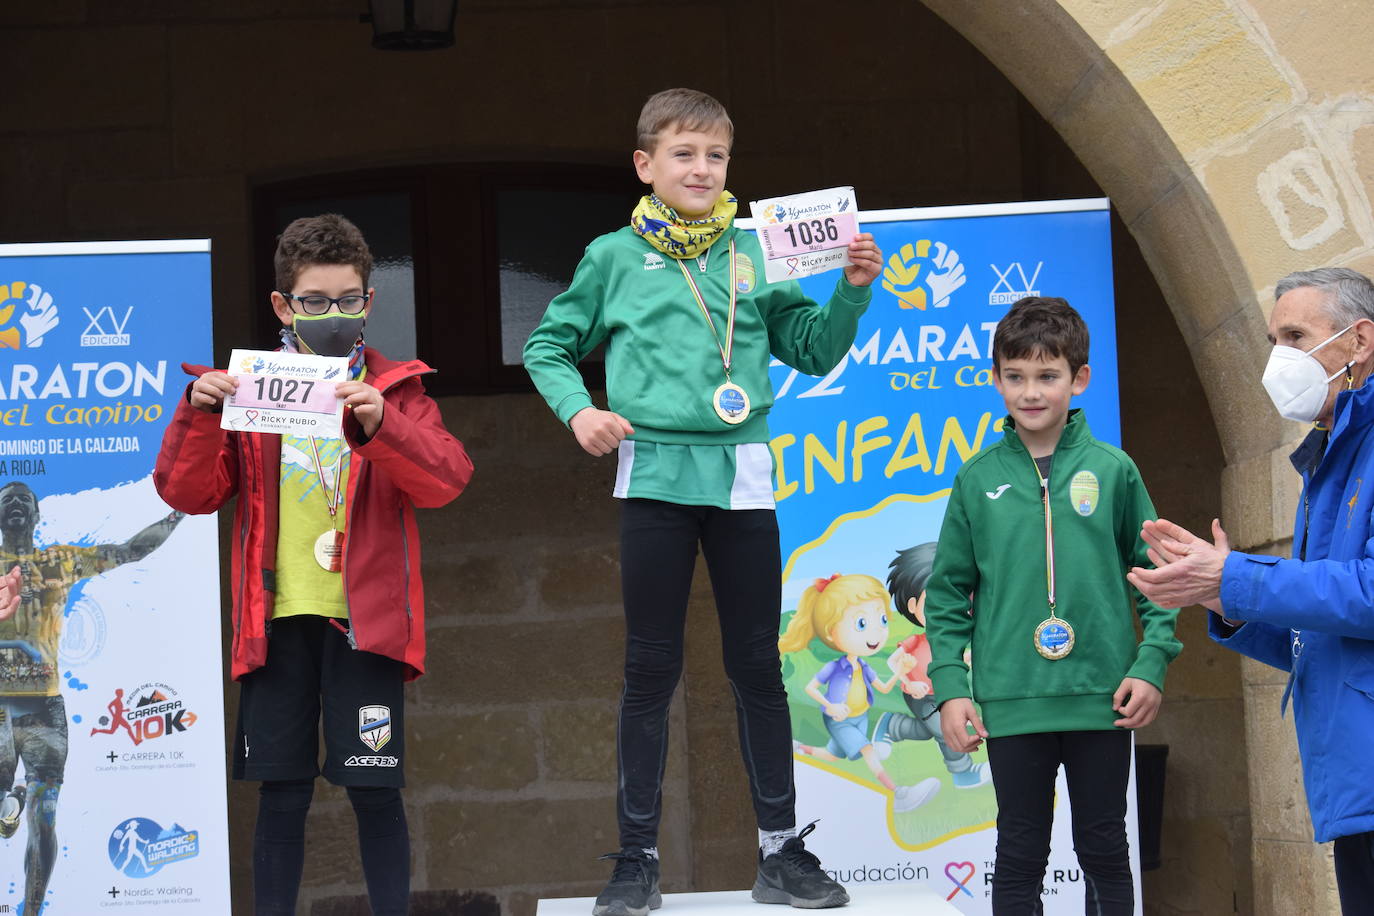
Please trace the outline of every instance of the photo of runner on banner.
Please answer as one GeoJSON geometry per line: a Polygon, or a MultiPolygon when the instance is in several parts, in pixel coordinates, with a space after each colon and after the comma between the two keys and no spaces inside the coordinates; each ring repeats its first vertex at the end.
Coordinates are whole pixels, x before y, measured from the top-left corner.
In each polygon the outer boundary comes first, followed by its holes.
{"type": "Polygon", "coordinates": [[[757,234],[765,255],[765,278],[768,283],[799,279],[850,265],[847,246],[859,230],[855,195],[852,187],[846,186],[750,202],[751,213],[757,224],[757,234]]]}

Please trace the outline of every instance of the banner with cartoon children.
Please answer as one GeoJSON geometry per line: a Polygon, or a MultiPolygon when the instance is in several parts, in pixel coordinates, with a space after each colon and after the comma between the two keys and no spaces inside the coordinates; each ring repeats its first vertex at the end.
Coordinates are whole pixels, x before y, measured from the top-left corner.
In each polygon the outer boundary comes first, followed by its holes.
{"type": "Polygon", "coordinates": [[[0,875],[0,912],[73,916],[150,906],[165,914],[228,914],[229,901],[222,702],[217,530],[213,516],[182,517],[158,498],[151,475],[164,429],[186,387],[181,361],[211,363],[209,242],[192,241],[0,245],[0,575],[19,569],[19,606],[0,625],[0,875]]]}
{"type": "MultiPolygon", "coordinates": [[[[949,488],[962,462],[1000,435],[1004,404],[991,383],[991,339],[996,323],[1012,303],[1027,295],[1063,296],[1084,315],[1091,332],[1091,385],[1074,403],[1084,409],[1099,440],[1120,444],[1108,201],[1090,200],[869,212],[858,215],[862,230],[873,233],[888,262],[847,357],[824,378],[807,377],[778,363],[771,378],[778,398],[770,416],[784,571],[780,649],[793,718],[800,817],[824,817],[824,828],[807,841],[845,885],[921,881],[970,913],[989,913],[996,807],[985,749],[963,755],[944,746],[926,668],[930,655],[924,634],[923,599],[949,488]],[[830,680],[848,681],[855,664],[867,667],[878,685],[860,728],[828,729],[823,708],[830,680]],[[874,608],[862,639],[826,634],[793,618],[837,619],[858,604],[874,608]]],[[[1053,850],[1046,882],[1046,912],[1082,912],[1082,877],[1072,850],[1062,770],[1053,850]]],[[[801,281],[809,296],[824,303],[837,279],[833,271],[801,281]]],[[[1134,856],[1137,842],[1132,787],[1127,823],[1134,856]]]]}

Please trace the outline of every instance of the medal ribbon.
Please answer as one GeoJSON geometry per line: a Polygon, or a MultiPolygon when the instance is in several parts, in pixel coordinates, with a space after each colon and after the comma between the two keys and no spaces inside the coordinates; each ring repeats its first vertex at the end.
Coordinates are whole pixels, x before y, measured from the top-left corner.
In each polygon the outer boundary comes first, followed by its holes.
{"type": "MultiPolygon", "coordinates": [[[[1052,512],[1048,495],[1048,478],[1042,478],[1042,499],[1044,511],[1046,534],[1046,552],[1047,598],[1051,616],[1055,618],[1056,596],[1054,554],[1052,527],[1052,512]]],[[[1039,477],[1039,469],[1037,465],[1036,472],[1039,477]]]]}
{"type": "Polygon", "coordinates": [[[343,454],[341,450],[335,464],[335,483],[332,494],[326,481],[319,453],[316,437],[310,436],[310,441],[315,464],[315,469],[331,520],[335,519],[341,495],[341,467],[343,454]]]}
{"type": "Polygon", "coordinates": [[[683,259],[676,259],[696,303],[703,314],[720,352],[727,382],[730,378],[737,299],[736,264],[734,239],[732,237],[728,245],[729,263],[729,286],[730,292],[725,345],[722,345],[709,309],[697,284],[683,259]]]}

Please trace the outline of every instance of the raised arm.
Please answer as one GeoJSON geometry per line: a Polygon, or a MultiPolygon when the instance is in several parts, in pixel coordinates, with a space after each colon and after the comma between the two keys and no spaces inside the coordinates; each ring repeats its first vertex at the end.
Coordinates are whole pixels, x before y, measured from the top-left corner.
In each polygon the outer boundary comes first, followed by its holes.
{"type": "Polygon", "coordinates": [[[185,513],[176,510],[147,526],[122,543],[97,545],[95,549],[99,570],[103,571],[127,563],[139,561],[162,545],[185,516],[185,513]]]}
{"type": "Polygon", "coordinates": [[[238,434],[221,429],[217,408],[227,393],[217,379],[225,374],[201,367],[183,366],[189,373],[198,374],[196,380],[187,386],[186,396],[179,401],[171,422],[164,433],[153,476],[155,487],[165,502],[174,509],[190,514],[214,513],[238,492],[239,480],[238,434]]]}

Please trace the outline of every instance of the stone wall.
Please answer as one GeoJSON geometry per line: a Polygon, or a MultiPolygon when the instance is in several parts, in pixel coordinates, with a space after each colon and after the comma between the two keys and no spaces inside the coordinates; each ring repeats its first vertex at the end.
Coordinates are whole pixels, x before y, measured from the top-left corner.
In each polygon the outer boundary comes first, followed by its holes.
{"type": "MultiPolygon", "coordinates": [[[[1114,225],[1125,446],[1136,457],[1162,513],[1199,529],[1220,507],[1222,455],[1246,483],[1249,459],[1271,475],[1269,425],[1250,433],[1241,415],[1267,408],[1254,388],[1255,283],[1171,132],[1194,129],[1182,118],[1164,125],[1135,87],[1172,86],[1166,64],[1125,77],[1109,54],[1129,39],[1148,45],[1149,24],[1196,8],[1220,9],[1219,34],[1252,41],[1254,23],[1221,29],[1240,4],[1096,3],[959,5],[878,0],[851,27],[834,28],[836,7],[818,0],[701,4],[692,7],[701,29],[684,31],[682,6],[657,0],[463,0],[457,48],[436,54],[383,54],[369,49],[356,4],[340,0],[146,0],[116,5],[72,0],[0,8],[0,73],[10,88],[0,124],[0,240],[210,236],[214,245],[215,336],[220,357],[248,333],[248,309],[266,308],[263,291],[252,286],[251,190],[262,181],[420,161],[575,161],[628,166],[632,123],[643,97],[670,84],[690,83],[722,97],[739,127],[729,186],[750,198],[839,183],[854,183],[865,207],[1112,195],[1121,219],[1114,225]],[[847,77],[818,91],[796,71],[819,43],[847,77]],[[1238,347],[1230,356],[1210,335],[1233,319],[1238,347]]],[[[448,425],[468,444],[479,470],[470,490],[453,507],[423,514],[433,673],[410,689],[410,790],[416,912],[531,914],[538,896],[595,893],[607,872],[594,856],[614,848],[613,713],[622,633],[618,606],[615,507],[608,496],[613,466],[584,456],[534,395],[445,398],[448,425]]],[[[1210,647],[1199,616],[1188,617],[1165,708],[1141,741],[1171,744],[1164,868],[1145,877],[1146,911],[1185,914],[1249,910],[1251,823],[1245,785],[1247,740],[1288,752],[1279,732],[1263,728],[1271,687],[1255,672],[1246,705],[1236,658],[1210,647]]],[[[685,683],[674,706],[663,845],[666,890],[747,886],[755,847],[706,579],[700,574],[690,615],[685,683]]],[[[320,916],[365,912],[350,812],[342,793],[321,784],[312,817],[302,910],[320,916]]],[[[253,787],[233,785],[230,800],[236,912],[248,913],[253,787]]],[[[1248,114],[1237,121],[1261,133],[1284,95],[1236,88],[1248,114]]],[[[1264,833],[1306,850],[1290,813],[1264,833]]],[[[1290,233],[1304,239],[1326,219],[1295,212],[1290,233]]],[[[1323,877],[1296,854],[1285,861],[1309,885],[1323,877]]],[[[1262,520],[1281,516],[1266,498],[1244,512],[1262,520]]],[[[1293,206],[1305,199],[1279,180],[1276,195],[1293,206]]]]}

